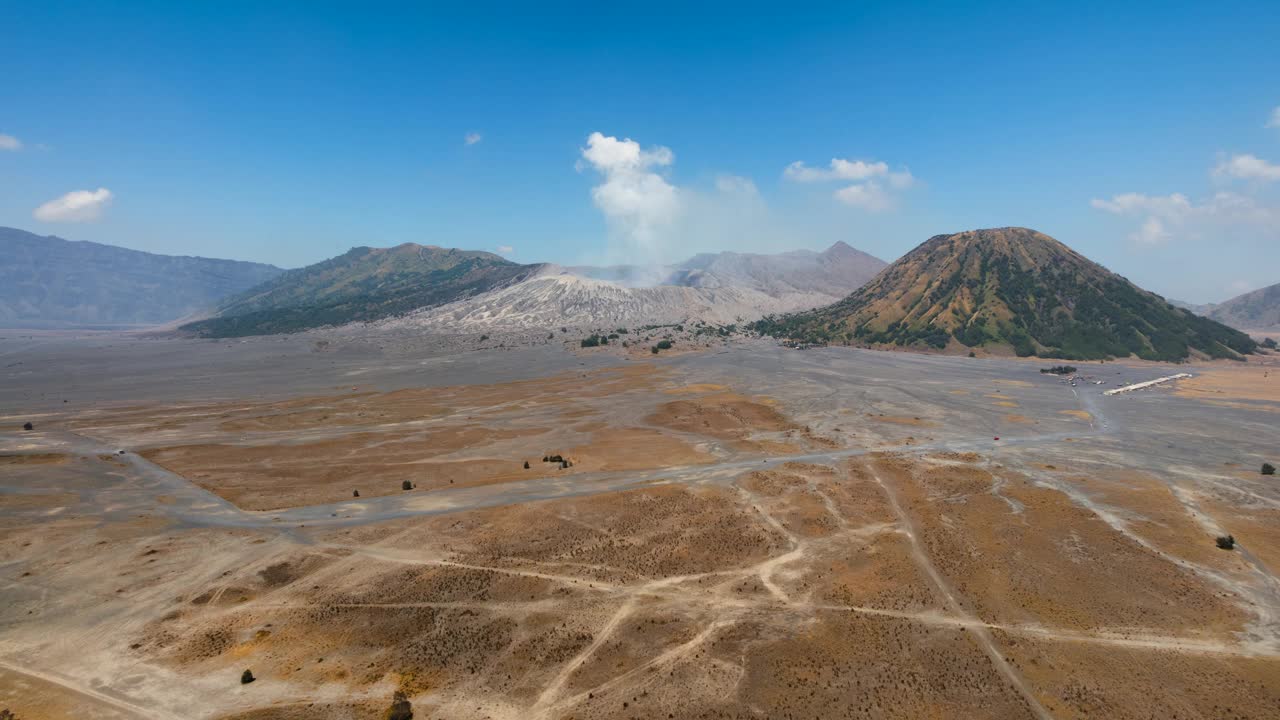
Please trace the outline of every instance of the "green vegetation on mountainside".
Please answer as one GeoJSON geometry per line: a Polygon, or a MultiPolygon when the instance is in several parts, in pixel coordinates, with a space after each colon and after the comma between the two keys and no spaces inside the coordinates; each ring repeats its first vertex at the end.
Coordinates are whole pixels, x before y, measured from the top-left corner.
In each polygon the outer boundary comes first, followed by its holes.
{"type": "Polygon", "coordinates": [[[953,344],[966,347],[1009,346],[1018,356],[1038,356],[1080,360],[1133,356],[1151,360],[1174,361],[1186,359],[1194,352],[1213,358],[1237,358],[1257,348],[1247,335],[1179,308],[1090,261],[1045,234],[1022,228],[1003,228],[937,236],[920,245],[842,301],[818,310],[761,320],[754,325],[757,332],[808,342],[908,346],[941,349],[953,344]]]}
{"type": "Polygon", "coordinates": [[[286,273],[225,302],[214,317],[184,325],[183,329],[208,337],[229,337],[294,332],[323,326],[377,320],[462,299],[525,278],[538,267],[515,264],[490,253],[428,247],[408,244],[386,249],[360,247],[332,259],[286,273]]]}

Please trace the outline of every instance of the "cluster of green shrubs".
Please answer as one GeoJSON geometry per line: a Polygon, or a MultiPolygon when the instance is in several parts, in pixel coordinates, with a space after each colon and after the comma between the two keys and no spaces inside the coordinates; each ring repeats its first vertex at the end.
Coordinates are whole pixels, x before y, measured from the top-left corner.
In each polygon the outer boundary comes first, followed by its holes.
{"type": "Polygon", "coordinates": [[[673,341],[664,339],[660,341],[651,347],[651,353],[657,354],[662,350],[667,350],[673,348],[673,341]]]}
{"type": "Polygon", "coordinates": [[[1077,369],[1076,367],[1068,365],[1059,365],[1048,368],[1041,368],[1039,373],[1046,374],[1068,375],[1076,373],[1077,369]]]}
{"type": "Polygon", "coordinates": [[[558,464],[562,470],[572,467],[573,463],[568,459],[559,454],[547,455],[543,457],[543,463],[551,463],[558,464]]]}
{"type": "Polygon", "coordinates": [[[602,346],[609,344],[609,337],[597,334],[594,334],[581,340],[581,347],[585,348],[602,346]]]}

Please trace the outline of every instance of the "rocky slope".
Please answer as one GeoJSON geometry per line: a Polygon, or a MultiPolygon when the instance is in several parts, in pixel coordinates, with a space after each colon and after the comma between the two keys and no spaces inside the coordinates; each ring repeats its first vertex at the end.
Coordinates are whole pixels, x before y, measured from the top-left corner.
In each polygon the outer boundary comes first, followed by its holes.
{"type": "Polygon", "coordinates": [[[166,323],[212,307],[221,300],[283,273],[282,269],[266,264],[195,257],[161,255],[90,242],[70,241],[54,236],[40,236],[15,228],[0,228],[0,327],[67,328],[142,326],[166,323]]]}
{"type": "Polygon", "coordinates": [[[559,268],[551,265],[518,284],[385,322],[384,326],[398,328],[415,327],[440,331],[471,332],[541,328],[676,323],[699,320],[722,325],[757,319],[766,314],[813,308],[833,302],[872,278],[886,263],[839,242],[824,252],[796,251],[772,255],[734,253],[704,254],[675,266],[657,268],[633,266],[559,268]]]}
{"type": "Polygon", "coordinates": [[[1205,307],[1203,314],[1212,319],[1232,327],[1245,331],[1274,333],[1280,331],[1280,283],[1246,293],[1223,302],[1205,307]]]}
{"type": "Polygon", "coordinates": [[[934,236],[888,267],[872,281],[838,303],[810,312],[766,319],[757,328],[775,335],[815,341],[960,349],[964,347],[1011,348],[1016,354],[1079,359],[1135,356],[1156,360],[1181,360],[1191,356],[1236,357],[1255,350],[1255,343],[1242,333],[1179,308],[1085,258],[1047,235],[1025,228],[1000,228],[934,236]]]}
{"type": "Polygon", "coordinates": [[[411,328],[447,332],[481,332],[563,327],[604,327],[612,325],[665,324],[697,320],[719,324],[730,324],[758,318],[765,312],[815,306],[829,300],[828,296],[817,294],[793,294],[783,298],[775,298],[751,289],[732,287],[703,288],[667,285],[644,288],[629,287],[611,282],[584,277],[554,266],[549,266],[536,276],[495,291],[385,321],[379,325],[388,328],[411,328]]]}

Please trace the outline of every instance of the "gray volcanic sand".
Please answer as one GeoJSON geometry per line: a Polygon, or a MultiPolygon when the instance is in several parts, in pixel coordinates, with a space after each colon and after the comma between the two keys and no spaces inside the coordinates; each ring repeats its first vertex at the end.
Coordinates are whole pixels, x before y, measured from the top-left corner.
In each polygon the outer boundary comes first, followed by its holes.
{"type": "MultiPolygon", "coordinates": [[[[0,351],[0,703],[21,717],[379,717],[397,688],[412,697],[417,717],[1024,717],[1274,717],[1280,698],[1280,485],[1256,471],[1278,444],[1274,391],[1192,397],[1167,388],[1105,398],[1102,390],[1171,373],[1168,365],[1076,363],[1089,379],[1072,386],[1037,369],[1054,363],[831,349],[789,350],[759,340],[699,352],[636,358],[612,350],[569,352],[556,345],[468,352],[430,338],[316,335],[212,341],[4,333],[0,351]],[[576,463],[563,471],[536,461],[526,476],[519,461],[561,447],[576,463]],[[1213,548],[1214,535],[1230,531],[1240,544],[1230,553],[1213,548]],[[283,504],[266,511],[236,504],[270,500],[275,487],[283,504]],[[400,493],[397,467],[420,487],[400,493]],[[465,465],[455,484],[433,481],[465,465]],[[260,679],[241,686],[245,667],[260,679]],[[356,500],[345,487],[370,487],[356,500]]],[[[1232,371],[1210,364],[1190,368],[1197,375],[1232,371]]]]}

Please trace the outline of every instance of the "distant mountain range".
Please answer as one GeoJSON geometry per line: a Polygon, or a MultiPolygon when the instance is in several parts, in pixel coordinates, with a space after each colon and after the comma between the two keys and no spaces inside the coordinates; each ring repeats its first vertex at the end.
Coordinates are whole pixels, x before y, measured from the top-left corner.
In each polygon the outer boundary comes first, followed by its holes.
{"type": "Polygon", "coordinates": [[[388,248],[359,247],[320,263],[290,271],[256,263],[160,255],[0,228],[0,327],[102,327],[151,326],[197,316],[180,330],[207,338],[273,334],[358,323],[435,332],[464,333],[574,327],[593,328],[702,321],[724,325],[754,321],[756,329],[779,337],[863,345],[950,349],[975,348],[1069,359],[1135,356],[1155,360],[1181,360],[1190,357],[1237,358],[1256,349],[1251,338],[1223,323],[1252,331],[1280,330],[1280,284],[1201,309],[1205,318],[1139,288],[1047,236],[1026,228],[1003,228],[934,236],[891,265],[840,242],[821,252],[802,250],[770,255],[730,252],[697,255],[682,263],[663,266],[562,267],[550,264],[518,264],[491,253],[409,244],[388,248]]]}
{"type": "Polygon", "coordinates": [[[284,271],[271,265],[229,260],[160,255],[90,242],[75,242],[52,236],[41,236],[18,229],[0,227],[0,327],[21,328],[70,328],[150,326],[173,321],[210,308],[220,300],[271,279],[284,271]]]}
{"type": "Polygon", "coordinates": [[[721,253],[699,255],[674,266],[561,267],[547,264],[528,278],[497,291],[422,310],[384,322],[387,327],[407,327],[459,332],[556,327],[560,326],[603,327],[612,324],[675,323],[700,320],[724,325],[759,319],[763,314],[813,308],[834,302],[873,277],[886,263],[840,242],[820,253],[806,250],[774,254],[721,253]]]}
{"type": "Polygon", "coordinates": [[[1237,358],[1257,347],[1247,335],[1177,307],[1082,256],[1047,235],[1025,228],[999,228],[936,236],[920,245],[842,301],[817,310],[763,320],[756,327],[771,334],[812,341],[942,348],[982,347],[1011,349],[1016,354],[1083,360],[1134,355],[1151,360],[1183,360],[1193,355],[1217,358],[1237,358]]]}
{"type": "Polygon", "coordinates": [[[1190,310],[1242,331],[1260,333],[1280,333],[1280,283],[1249,292],[1219,303],[1196,305],[1172,301],[1176,305],[1190,310]]]}

